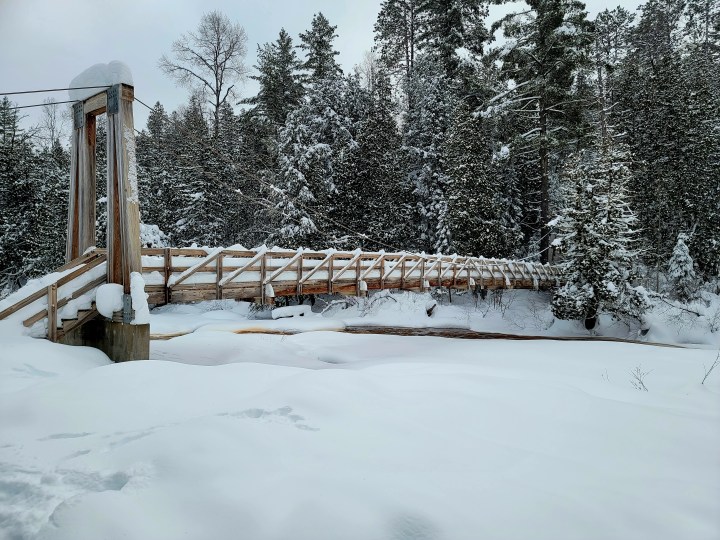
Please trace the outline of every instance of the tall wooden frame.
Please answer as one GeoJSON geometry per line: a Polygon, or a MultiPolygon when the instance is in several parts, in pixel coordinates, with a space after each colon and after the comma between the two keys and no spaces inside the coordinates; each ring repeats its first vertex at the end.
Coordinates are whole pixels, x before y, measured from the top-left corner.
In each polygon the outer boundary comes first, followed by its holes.
{"type": "Polygon", "coordinates": [[[140,218],[136,168],[134,122],[133,113],[134,87],[123,84],[119,84],[73,105],[73,123],[69,214],[66,257],[68,262],[80,256],[88,249],[96,245],[96,163],[95,159],[96,133],[96,116],[107,112],[108,123],[107,134],[107,216],[107,241],[108,255],[107,282],[122,284],[125,294],[130,294],[130,273],[141,272],[140,218]]]}

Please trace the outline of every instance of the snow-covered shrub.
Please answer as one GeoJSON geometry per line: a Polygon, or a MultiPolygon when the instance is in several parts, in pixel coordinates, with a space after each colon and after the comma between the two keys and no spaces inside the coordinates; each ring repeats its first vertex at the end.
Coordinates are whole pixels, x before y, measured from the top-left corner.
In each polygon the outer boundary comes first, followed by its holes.
{"type": "Polygon", "coordinates": [[[162,231],[161,231],[157,225],[140,223],[140,232],[141,246],[147,248],[160,248],[169,247],[169,237],[162,231]]]}
{"type": "Polygon", "coordinates": [[[682,232],[678,237],[672,256],[668,264],[668,272],[669,284],[671,288],[670,293],[674,298],[685,303],[690,302],[698,298],[698,284],[693,261],[686,243],[688,236],[682,232]]]}

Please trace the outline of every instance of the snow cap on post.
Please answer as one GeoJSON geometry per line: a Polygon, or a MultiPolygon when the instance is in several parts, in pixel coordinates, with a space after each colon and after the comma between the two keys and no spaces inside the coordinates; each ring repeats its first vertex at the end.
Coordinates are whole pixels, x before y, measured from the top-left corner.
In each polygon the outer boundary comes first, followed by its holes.
{"type": "MultiPolygon", "coordinates": [[[[125,63],[118,61],[112,61],[106,64],[101,63],[96,64],[88,68],[72,79],[69,85],[70,88],[88,87],[95,86],[105,86],[109,87],[116,84],[124,84],[133,86],[133,79],[130,69],[125,63]]],[[[102,92],[102,88],[88,88],[80,90],[68,90],[69,99],[73,101],[81,101],[102,92]]]]}

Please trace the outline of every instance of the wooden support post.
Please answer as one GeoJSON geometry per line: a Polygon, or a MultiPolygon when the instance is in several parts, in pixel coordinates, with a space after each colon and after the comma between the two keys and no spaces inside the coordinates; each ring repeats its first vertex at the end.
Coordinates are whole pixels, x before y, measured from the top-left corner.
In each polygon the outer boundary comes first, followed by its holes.
{"type": "Polygon", "coordinates": [[[48,318],[48,339],[53,342],[57,342],[57,325],[58,321],[57,304],[57,283],[53,283],[47,287],[48,304],[47,308],[48,318]]]}
{"type": "Polygon", "coordinates": [[[122,284],[125,294],[130,294],[130,273],[141,272],[140,243],[140,219],[135,152],[135,140],[133,114],[134,89],[130,86],[118,85],[113,88],[117,93],[117,103],[113,106],[113,100],[108,97],[108,177],[108,283],[122,284]]]}
{"type": "Polygon", "coordinates": [[[301,282],[303,270],[303,261],[304,259],[301,253],[298,263],[297,271],[296,292],[296,297],[302,295],[302,284],[301,282]]]}
{"type": "Polygon", "coordinates": [[[362,293],[360,284],[361,266],[362,262],[362,258],[358,258],[357,262],[356,263],[356,296],[358,297],[362,296],[361,292],[362,293]]]}
{"type": "Polygon", "coordinates": [[[266,261],[267,254],[266,252],[262,254],[260,261],[260,293],[261,305],[265,305],[266,301],[265,287],[266,270],[266,266],[267,262],[266,261]]]}
{"type": "Polygon", "coordinates": [[[420,291],[423,292],[426,290],[425,287],[425,265],[426,263],[424,257],[421,262],[421,276],[420,291]]]}
{"type": "Polygon", "coordinates": [[[405,268],[406,264],[404,259],[401,263],[401,277],[400,286],[401,290],[405,288],[405,268]]]}
{"type": "Polygon", "coordinates": [[[223,258],[224,256],[222,252],[217,258],[215,262],[216,264],[216,299],[221,300],[223,299],[223,292],[222,288],[220,284],[222,280],[223,274],[223,258]]]}
{"type": "Polygon", "coordinates": [[[169,304],[171,300],[171,296],[172,292],[169,284],[169,280],[171,276],[172,272],[172,265],[171,248],[165,248],[163,253],[164,259],[164,282],[165,304],[169,304]]]}
{"type": "Polygon", "coordinates": [[[335,256],[331,255],[328,261],[328,273],[327,282],[328,294],[333,294],[332,282],[333,283],[334,264],[334,260],[335,256]]]}

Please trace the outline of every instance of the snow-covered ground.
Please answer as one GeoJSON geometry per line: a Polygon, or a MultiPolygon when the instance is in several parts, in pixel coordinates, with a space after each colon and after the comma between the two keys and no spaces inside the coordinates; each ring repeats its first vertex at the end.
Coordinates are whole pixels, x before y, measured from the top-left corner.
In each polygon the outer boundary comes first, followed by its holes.
{"type": "Polygon", "coordinates": [[[512,317],[519,333],[567,332],[544,318],[545,308],[531,305],[529,294],[514,300],[516,307],[496,308],[460,302],[438,306],[430,319],[425,312],[429,298],[416,295],[392,300],[379,299],[300,318],[252,320],[248,305],[225,302],[161,308],[151,315],[152,332],[197,331],[166,341],[152,341],[150,361],[113,364],[93,349],[56,345],[22,336],[13,325],[0,325],[0,539],[88,539],[449,539],[718,539],[720,528],[720,367],[700,384],[716,353],[708,347],[685,349],[602,342],[462,340],[313,331],[290,336],[228,332],[253,326],[330,330],[361,322],[445,326],[449,324],[505,332],[512,317]],[[638,390],[631,373],[639,368],[648,391],[638,390]]]}

